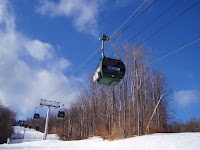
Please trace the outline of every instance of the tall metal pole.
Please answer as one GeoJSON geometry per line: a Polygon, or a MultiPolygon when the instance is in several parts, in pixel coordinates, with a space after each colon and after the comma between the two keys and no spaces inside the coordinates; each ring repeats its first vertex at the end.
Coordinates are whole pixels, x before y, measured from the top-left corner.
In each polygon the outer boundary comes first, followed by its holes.
{"type": "Polygon", "coordinates": [[[164,95],[163,93],[160,97],[160,98],[157,104],[151,117],[147,126],[147,130],[149,133],[149,126],[154,115],[159,104],[161,100],[164,95]]]}
{"type": "Polygon", "coordinates": [[[59,108],[60,107],[59,103],[61,102],[52,101],[41,99],[40,105],[43,106],[47,106],[48,107],[47,114],[46,118],[45,131],[44,135],[43,140],[46,140],[48,131],[48,125],[49,119],[50,107],[59,108]]]}
{"type": "Polygon", "coordinates": [[[45,131],[44,135],[43,140],[46,140],[48,131],[48,126],[49,118],[50,106],[48,106],[47,114],[45,127],[45,131]]]}

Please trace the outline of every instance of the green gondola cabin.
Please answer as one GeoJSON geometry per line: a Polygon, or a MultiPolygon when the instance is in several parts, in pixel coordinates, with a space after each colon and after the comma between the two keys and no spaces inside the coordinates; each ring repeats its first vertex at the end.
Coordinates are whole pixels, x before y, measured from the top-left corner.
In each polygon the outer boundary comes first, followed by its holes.
{"type": "Polygon", "coordinates": [[[60,119],[64,119],[65,117],[65,112],[63,111],[59,111],[57,114],[57,118],[60,119]]]}
{"type": "Polygon", "coordinates": [[[39,131],[40,129],[40,127],[36,127],[36,131],[39,131]]]}
{"type": "Polygon", "coordinates": [[[33,117],[34,120],[38,120],[40,117],[41,116],[37,113],[35,113],[33,117]]]}
{"type": "Polygon", "coordinates": [[[93,77],[93,81],[95,82],[99,82],[97,83],[102,84],[114,87],[122,80],[125,74],[125,66],[123,62],[119,59],[114,59],[103,56],[101,59],[101,60],[93,77]]]}

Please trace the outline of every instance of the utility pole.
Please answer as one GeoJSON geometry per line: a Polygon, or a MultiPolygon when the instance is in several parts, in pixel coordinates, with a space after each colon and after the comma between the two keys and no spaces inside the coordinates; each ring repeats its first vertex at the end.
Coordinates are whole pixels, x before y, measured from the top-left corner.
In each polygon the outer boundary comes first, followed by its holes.
{"type": "Polygon", "coordinates": [[[58,102],[46,100],[41,99],[40,105],[43,106],[47,106],[48,107],[47,111],[46,122],[45,127],[45,131],[44,135],[43,140],[46,140],[48,131],[48,125],[49,119],[50,107],[59,108],[60,107],[59,103],[60,105],[60,102],[58,102]]]}

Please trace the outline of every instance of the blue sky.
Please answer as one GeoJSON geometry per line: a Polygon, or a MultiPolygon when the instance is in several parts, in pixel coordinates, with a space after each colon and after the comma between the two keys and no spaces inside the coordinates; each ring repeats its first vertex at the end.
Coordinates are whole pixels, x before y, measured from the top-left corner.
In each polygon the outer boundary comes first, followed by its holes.
{"type": "MultiPolygon", "coordinates": [[[[82,78],[88,71],[93,71],[98,62],[98,57],[82,72],[77,76],[71,76],[71,73],[97,49],[102,44],[98,39],[103,33],[109,36],[142,4],[142,0],[133,1],[131,0],[69,0],[38,0],[26,1],[28,0],[12,1],[2,0],[0,3],[0,59],[0,85],[6,85],[0,88],[0,98],[3,103],[19,111],[18,118],[23,118],[32,115],[34,109],[39,103],[41,98],[46,97],[50,91],[56,88],[56,86],[64,80],[71,79],[67,86],[60,92],[68,91],[76,80],[78,84],[84,82],[82,78]]],[[[199,67],[200,63],[199,59],[200,51],[199,52],[200,41],[152,65],[160,69],[168,77],[169,83],[169,87],[173,89],[172,104],[176,113],[174,117],[178,120],[186,121],[192,117],[200,118],[200,74],[199,67]]],[[[184,15],[179,18],[143,44],[147,48],[152,50],[152,56],[151,61],[155,60],[199,38],[200,32],[200,21],[199,17],[200,11],[200,4],[198,4],[184,15]]],[[[175,2],[172,0],[163,1],[159,0],[153,4],[153,6],[140,17],[122,34],[118,40],[118,44],[121,45],[132,37],[175,2]]],[[[180,0],[177,4],[137,37],[130,43],[139,43],[182,12],[197,2],[197,0],[192,1],[180,0]]],[[[119,32],[123,31],[139,14],[153,2],[153,0],[149,0],[130,20],[119,32]]],[[[79,92],[74,91],[60,101],[63,103],[70,103],[79,92]]],[[[62,93],[57,94],[51,99],[62,97],[62,93]]],[[[109,46],[105,54],[111,55],[110,47],[109,46]]],[[[40,108],[39,112],[44,112],[45,108],[40,108]]]]}

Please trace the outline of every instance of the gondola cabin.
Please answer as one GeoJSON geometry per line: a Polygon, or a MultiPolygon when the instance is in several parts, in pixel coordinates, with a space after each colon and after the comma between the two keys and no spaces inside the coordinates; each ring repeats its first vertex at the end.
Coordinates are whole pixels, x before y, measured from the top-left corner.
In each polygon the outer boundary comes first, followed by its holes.
{"type": "Polygon", "coordinates": [[[65,117],[65,112],[63,111],[59,111],[57,114],[57,118],[60,119],[64,119],[65,117]]]}
{"type": "Polygon", "coordinates": [[[36,131],[39,131],[41,129],[38,127],[36,127],[36,131]]]}
{"type": "Polygon", "coordinates": [[[38,120],[40,117],[41,116],[37,113],[35,113],[33,117],[34,120],[38,120]]]}
{"type": "Polygon", "coordinates": [[[97,83],[102,84],[114,87],[114,86],[118,85],[118,84],[123,78],[125,74],[125,66],[123,62],[121,60],[117,59],[108,58],[104,56],[101,59],[101,60],[93,77],[93,81],[95,82],[99,82],[97,83]]]}

